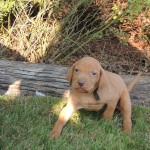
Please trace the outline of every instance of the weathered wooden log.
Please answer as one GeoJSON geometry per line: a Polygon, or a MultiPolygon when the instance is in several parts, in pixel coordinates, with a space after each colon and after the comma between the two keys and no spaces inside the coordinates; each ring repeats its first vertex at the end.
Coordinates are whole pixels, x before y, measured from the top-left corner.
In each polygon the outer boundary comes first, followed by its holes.
{"type": "MultiPolygon", "coordinates": [[[[68,69],[67,67],[49,64],[37,64],[25,62],[12,61],[4,60],[0,60],[0,94],[15,95],[41,95],[62,96],[66,90],[69,90],[69,85],[65,78],[67,73],[68,69]]],[[[133,103],[142,103],[150,106],[150,77],[148,76],[142,76],[140,81],[137,84],[131,93],[131,98],[133,103]]],[[[134,76],[129,75],[127,76],[123,76],[124,81],[128,84],[128,82],[129,84],[134,77],[134,76]]]]}

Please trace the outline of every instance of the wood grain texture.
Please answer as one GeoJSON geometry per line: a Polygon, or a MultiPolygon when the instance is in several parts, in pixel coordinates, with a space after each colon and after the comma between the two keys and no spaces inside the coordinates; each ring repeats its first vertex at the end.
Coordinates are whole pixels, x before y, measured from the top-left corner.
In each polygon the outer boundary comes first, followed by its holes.
{"type": "MultiPolygon", "coordinates": [[[[65,80],[68,69],[67,67],[49,64],[37,64],[25,62],[12,61],[4,60],[0,60],[0,94],[15,95],[36,95],[36,91],[42,93],[46,95],[57,96],[61,97],[67,89],[68,91],[69,89],[69,83],[65,80]]],[[[132,92],[130,93],[131,97],[133,103],[145,104],[150,106],[150,77],[148,76],[142,76],[140,80],[136,85],[132,92]]],[[[128,84],[133,80],[134,76],[122,76],[125,82],[128,84]]]]}

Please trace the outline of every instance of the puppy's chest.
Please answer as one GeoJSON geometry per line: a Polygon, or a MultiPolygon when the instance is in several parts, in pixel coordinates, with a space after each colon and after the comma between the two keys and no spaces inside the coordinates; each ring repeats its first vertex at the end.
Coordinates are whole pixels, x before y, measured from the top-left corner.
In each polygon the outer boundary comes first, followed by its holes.
{"type": "Polygon", "coordinates": [[[82,108],[86,110],[93,111],[98,111],[103,108],[105,104],[100,101],[102,100],[97,100],[92,97],[85,97],[83,98],[85,99],[81,98],[79,103],[78,104],[78,108],[81,109],[82,108]]]}

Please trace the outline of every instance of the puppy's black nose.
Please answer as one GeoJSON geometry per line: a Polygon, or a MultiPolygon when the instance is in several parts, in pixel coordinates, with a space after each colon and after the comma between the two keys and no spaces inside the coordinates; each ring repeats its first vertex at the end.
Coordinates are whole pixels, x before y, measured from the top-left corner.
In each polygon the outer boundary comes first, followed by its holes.
{"type": "Polygon", "coordinates": [[[84,85],[85,81],[81,80],[78,80],[79,87],[80,85],[82,87],[84,85]]]}

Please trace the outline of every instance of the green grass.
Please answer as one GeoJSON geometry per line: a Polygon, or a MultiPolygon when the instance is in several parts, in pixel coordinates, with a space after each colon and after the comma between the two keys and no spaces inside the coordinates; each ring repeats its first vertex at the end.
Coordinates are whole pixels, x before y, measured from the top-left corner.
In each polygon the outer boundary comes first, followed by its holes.
{"type": "Polygon", "coordinates": [[[150,125],[150,108],[147,107],[137,106],[133,108],[133,129],[131,135],[127,135],[122,132],[122,117],[119,113],[115,113],[114,117],[112,121],[105,121],[102,117],[102,112],[89,112],[82,110],[74,113],[71,118],[69,122],[65,127],[60,138],[56,141],[51,139],[50,133],[58,117],[59,113],[67,101],[55,98],[49,97],[35,97],[16,99],[13,100],[9,98],[5,97],[0,97],[0,149],[5,150],[69,150],[87,150],[85,149],[92,150],[148,150],[150,145],[150,131],[149,133],[150,125]]]}

